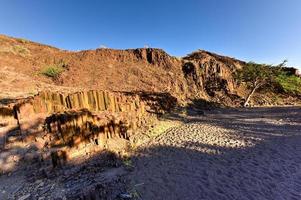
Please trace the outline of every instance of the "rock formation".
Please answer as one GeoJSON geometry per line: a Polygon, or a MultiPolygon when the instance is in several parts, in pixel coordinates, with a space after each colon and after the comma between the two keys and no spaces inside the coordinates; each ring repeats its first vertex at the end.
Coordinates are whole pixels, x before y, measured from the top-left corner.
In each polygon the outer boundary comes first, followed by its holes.
{"type": "MultiPolygon", "coordinates": [[[[199,50],[183,58],[177,58],[169,55],[161,49],[149,48],[132,49],[124,50],[104,49],[88,50],[76,52],[65,51],[35,43],[18,39],[1,36],[0,39],[3,51],[0,51],[0,67],[5,68],[3,76],[13,76],[9,79],[16,79],[16,81],[9,83],[6,87],[11,87],[9,91],[0,95],[5,96],[16,94],[15,96],[28,96],[33,93],[37,93],[54,85],[61,88],[51,89],[61,91],[66,89],[78,91],[85,89],[116,91],[128,92],[139,91],[161,93],[168,93],[183,103],[190,99],[203,98],[210,101],[214,101],[219,99],[211,98],[217,90],[225,91],[229,93],[234,93],[236,86],[232,77],[232,72],[241,67],[245,62],[199,50]],[[51,78],[41,75],[41,70],[50,66],[56,65],[62,65],[64,69],[58,78],[51,78]],[[12,50],[14,46],[20,46],[27,50],[28,54],[21,54],[12,50]],[[18,77],[29,77],[24,80],[18,77]]],[[[231,105],[231,102],[224,103],[231,105]]]]}
{"type": "MultiPolygon", "coordinates": [[[[10,147],[10,143],[21,141],[37,147],[36,151],[52,159],[53,166],[59,165],[61,159],[66,160],[78,153],[83,146],[87,154],[90,150],[87,146],[92,145],[91,150],[109,148],[110,140],[118,140],[125,145],[138,130],[154,118],[175,107],[186,107],[195,104],[204,104],[209,103],[231,106],[239,105],[246,91],[244,85],[237,85],[232,74],[247,63],[236,59],[199,50],[181,58],[177,58],[169,55],[161,49],[147,48],[121,50],[107,49],[88,50],[72,52],[20,39],[0,35],[0,129],[0,149],[12,150],[10,155],[6,153],[0,155],[0,162],[9,160],[7,155],[21,159],[26,154],[14,153],[15,147],[10,147]],[[44,75],[43,69],[61,68],[55,76],[44,75]]],[[[294,69],[290,70],[295,73],[294,69]]]]}
{"type": "MultiPolygon", "coordinates": [[[[52,159],[58,159],[60,154],[66,158],[70,157],[68,154],[71,148],[79,148],[91,143],[98,146],[100,150],[106,148],[108,139],[119,139],[129,140],[129,138],[138,128],[147,123],[146,119],[151,117],[151,114],[147,113],[145,104],[138,95],[125,95],[120,93],[103,91],[97,91],[92,90],[73,93],[55,93],[48,91],[41,92],[33,97],[18,100],[0,108],[1,122],[17,131],[17,135],[22,141],[35,144],[37,148],[44,152],[48,152],[52,159]],[[70,148],[67,153],[66,148],[70,148]]],[[[5,148],[6,137],[2,143],[2,149],[5,148]]],[[[52,162],[57,164],[57,161],[52,162]]]]}

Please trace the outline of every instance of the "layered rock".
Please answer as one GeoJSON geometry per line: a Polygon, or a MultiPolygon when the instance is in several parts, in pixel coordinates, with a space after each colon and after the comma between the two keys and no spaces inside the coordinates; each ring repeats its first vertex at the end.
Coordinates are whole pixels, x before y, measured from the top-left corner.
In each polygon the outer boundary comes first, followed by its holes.
{"type": "MultiPolygon", "coordinates": [[[[17,138],[26,143],[34,145],[36,148],[47,152],[51,155],[54,165],[57,165],[58,160],[62,156],[67,158],[72,148],[81,148],[89,144],[97,145],[99,150],[106,148],[108,140],[115,139],[129,140],[130,136],[140,127],[147,123],[146,119],[151,116],[146,111],[145,104],[138,95],[129,94],[125,95],[124,94],[104,91],[91,91],[93,90],[73,93],[60,93],[45,91],[33,97],[19,100],[0,109],[1,122],[6,119],[6,126],[15,127],[8,130],[4,135],[10,136],[9,130],[14,130],[14,134],[11,137],[17,138]]],[[[4,139],[2,146],[5,148],[5,143],[8,139],[4,137],[0,137],[4,139]]]]}
{"type": "Polygon", "coordinates": [[[188,83],[194,89],[191,93],[196,93],[198,92],[206,95],[213,96],[215,92],[222,91],[229,94],[236,92],[236,87],[235,81],[233,77],[233,72],[237,69],[241,68],[245,63],[236,59],[223,56],[200,50],[190,54],[183,58],[184,63],[182,69],[188,83]]]}

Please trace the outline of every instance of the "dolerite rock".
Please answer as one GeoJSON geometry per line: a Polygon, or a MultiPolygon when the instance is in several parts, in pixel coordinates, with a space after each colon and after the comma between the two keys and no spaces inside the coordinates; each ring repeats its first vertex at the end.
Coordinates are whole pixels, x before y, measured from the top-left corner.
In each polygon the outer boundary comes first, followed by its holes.
{"type": "Polygon", "coordinates": [[[224,91],[227,93],[234,93],[237,86],[236,85],[234,80],[233,73],[235,70],[240,68],[245,65],[245,62],[224,56],[221,56],[216,54],[201,50],[194,52],[183,58],[183,72],[187,80],[190,87],[195,87],[196,89],[190,92],[212,95],[217,91],[224,91]]]}
{"type": "Polygon", "coordinates": [[[167,69],[169,69],[173,66],[179,62],[175,57],[172,57],[169,55],[164,51],[160,49],[150,48],[145,48],[141,49],[137,49],[133,50],[134,55],[136,55],[138,59],[143,60],[148,63],[153,65],[162,66],[167,69]]]}
{"type": "MultiPolygon", "coordinates": [[[[137,94],[127,94],[112,92],[91,90],[72,93],[61,93],[46,91],[41,92],[36,96],[18,100],[13,104],[0,108],[0,114],[2,118],[8,119],[7,124],[16,126],[18,130],[18,136],[22,136],[22,141],[31,143],[39,150],[48,152],[46,159],[50,158],[54,168],[60,167],[69,159],[68,154],[68,148],[78,147],[82,148],[90,144],[95,145],[86,149],[86,155],[90,154],[98,149],[107,148],[108,146],[106,141],[110,139],[117,139],[128,140],[133,133],[147,121],[146,118],[150,116],[145,109],[145,102],[141,100],[137,94]]],[[[6,139],[0,142],[1,146],[5,145],[6,139]]],[[[9,140],[15,139],[11,136],[9,140]]]]}

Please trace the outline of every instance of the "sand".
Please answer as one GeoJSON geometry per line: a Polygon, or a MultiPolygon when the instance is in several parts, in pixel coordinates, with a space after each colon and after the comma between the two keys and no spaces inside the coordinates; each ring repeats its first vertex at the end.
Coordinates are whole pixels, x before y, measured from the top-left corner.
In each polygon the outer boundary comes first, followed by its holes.
{"type": "Polygon", "coordinates": [[[221,110],[207,113],[202,117],[178,118],[180,120],[185,120],[185,124],[179,127],[172,128],[138,149],[134,161],[135,170],[127,177],[131,182],[132,192],[142,200],[155,199],[209,199],[216,200],[225,199],[252,200],[269,199],[273,200],[282,199],[301,199],[301,107],[285,107],[283,108],[264,108],[221,110]]]}
{"type": "Polygon", "coordinates": [[[67,165],[61,169],[47,171],[48,178],[40,176],[38,164],[30,164],[24,163],[24,167],[11,174],[0,175],[0,199],[79,199],[83,191],[94,199],[114,199],[121,194],[134,197],[133,199],[153,200],[170,199],[192,200],[196,199],[215,200],[301,200],[301,107],[284,107],[278,108],[226,109],[207,112],[203,115],[197,115],[198,111],[186,112],[190,115],[169,115],[165,117],[169,122],[173,122],[178,125],[167,129],[161,134],[151,134],[153,137],[145,142],[132,153],[129,171],[120,165],[104,171],[99,167],[104,158],[97,156],[80,165],[67,165]]]}

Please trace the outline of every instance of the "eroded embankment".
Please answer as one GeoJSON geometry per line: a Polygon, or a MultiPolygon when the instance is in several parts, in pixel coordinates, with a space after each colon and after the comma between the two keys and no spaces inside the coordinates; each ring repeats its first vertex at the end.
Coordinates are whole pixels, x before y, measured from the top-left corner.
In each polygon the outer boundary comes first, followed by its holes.
{"type": "Polygon", "coordinates": [[[1,107],[0,111],[2,131],[1,132],[1,149],[3,150],[1,154],[1,170],[5,172],[13,169],[19,161],[27,157],[29,149],[32,155],[28,157],[32,157],[39,158],[39,160],[51,159],[54,167],[69,159],[72,159],[82,155],[88,154],[106,149],[113,149],[124,150],[127,146],[131,136],[139,129],[148,124],[156,116],[147,112],[148,107],[146,101],[141,100],[140,95],[101,91],[84,91],[70,94],[45,91],[33,97],[17,100],[13,103],[9,103],[5,106],[1,107]]]}

